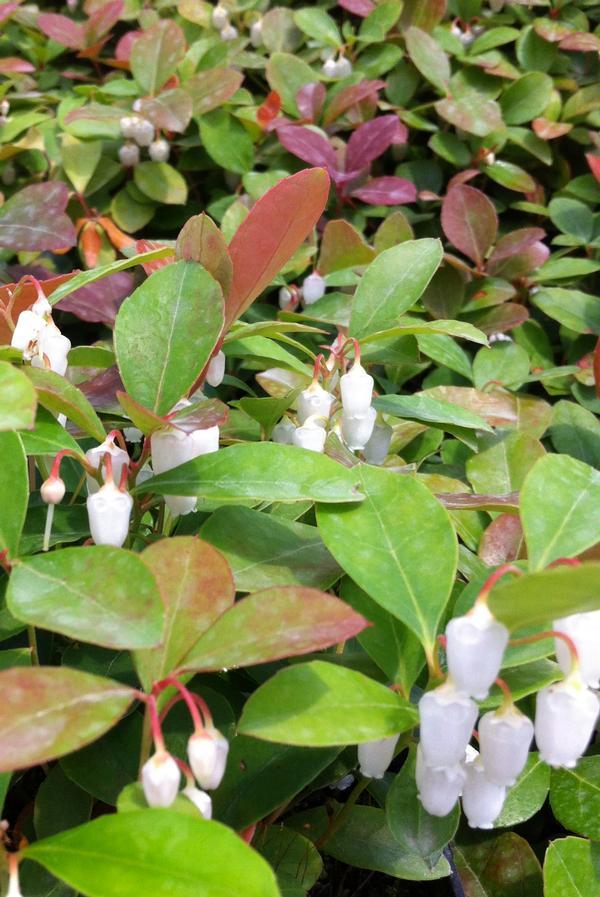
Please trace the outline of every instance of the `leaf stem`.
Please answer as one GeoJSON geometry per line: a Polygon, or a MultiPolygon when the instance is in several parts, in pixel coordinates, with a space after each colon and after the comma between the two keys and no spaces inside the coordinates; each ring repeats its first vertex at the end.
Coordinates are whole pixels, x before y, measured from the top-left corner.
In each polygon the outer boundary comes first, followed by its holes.
{"type": "Polygon", "coordinates": [[[342,826],[349,816],[359,797],[371,781],[369,778],[362,777],[355,785],[351,793],[343,807],[333,820],[327,831],[315,842],[315,847],[320,850],[342,826]]]}
{"type": "Polygon", "coordinates": [[[34,626],[28,626],[27,631],[28,641],[31,652],[31,661],[33,666],[39,666],[39,657],[36,631],[34,626]]]}

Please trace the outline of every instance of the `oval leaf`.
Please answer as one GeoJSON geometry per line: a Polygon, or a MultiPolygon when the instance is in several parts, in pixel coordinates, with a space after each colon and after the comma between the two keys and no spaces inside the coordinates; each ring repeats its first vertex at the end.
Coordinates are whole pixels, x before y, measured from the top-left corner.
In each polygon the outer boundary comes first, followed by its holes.
{"type": "Polygon", "coordinates": [[[444,232],[449,241],[480,268],[487,253],[495,241],[498,228],[498,220],[496,211],[492,203],[485,194],[475,188],[460,183],[450,189],[442,204],[441,221],[444,232]]]}

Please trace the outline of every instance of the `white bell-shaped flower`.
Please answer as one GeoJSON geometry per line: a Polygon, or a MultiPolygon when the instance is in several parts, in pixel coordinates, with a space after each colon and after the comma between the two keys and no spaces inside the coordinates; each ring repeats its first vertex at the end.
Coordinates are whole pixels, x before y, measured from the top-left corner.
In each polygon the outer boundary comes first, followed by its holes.
{"type": "Polygon", "coordinates": [[[463,811],[471,828],[492,829],[495,821],[501,813],[506,796],[506,788],[490,781],[480,757],[473,762],[464,765],[466,776],[462,791],[462,805],[463,811]]]}
{"type": "Polygon", "coordinates": [[[420,740],[424,762],[435,769],[454,767],[463,761],[466,748],[471,738],[473,729],[478,713],[477,705],[466,695],[458,691],[452,680],[448,679],[444,684],[423,695],[419,702],[420,724],[420,740]]]}
{"type": "Polygon", "coordinates": [[[68,364],[68,356],[71,346],[71,342],[59,329],[53,322],[49,322],[39,336],[37,354],[32,357],[32,366],[49,369],[63,376],[66,372],[68,364]]]}
{"type": "Polygon", "coordinates": [[[161,138],[153,141],[149,146],[148,152],[151,160],[155,162],[167,162],[170,155],[170,146],[167,140],[161,138]]]}
{"type": "MultiPolygon", "coordinates": [[[[151,444],[152,465],[155,474],[163,473],[199,456],[217,451],[219,447],[219,426],[196,430],[188,434],[179,429],[159,430],[152,435],[151,444]]],[[[193,511],[197,501],[197,497],[179,496],[165,496],[165,502],[173,515],[184,515],[193,511]]]]}
{"type": "Polygon", "coordinates": [[[478,729],[481,759],[486,771],[487,778],[496,785],[507,786],[513,785],[525,767],[534,733],[533,722],[513,705],[508,710],[489,711],[479,721],[478,729]]]}
{"type": "MultiPolygon", "coordinates": [[[[571,615],[554,621],[553,629],[562,632],[571,638],[576,647],[579,660],[579,671],[585,683],[592,688],[600,688],[600,610],[571,615]]],[[[568,675],[571,669],[572,659],[568,646],[562,638],[556,638],[555,643],[556,658],[563,672],[568,675]]]]}
{"type": "Polygon", "coordinates": [[[127,139],[133,139],[135,134],[136,127],[139,120],[137,116],[133,116],[125,115],[120,120],[120,128],[122,136],[127,139]]]}
{"type": "Polygon", "coordinates": [[[305,306],[311,305],[322,298],[325,293],[326,285],[324,278],[315,271],[304,279],[302,286],[302,296],[305,306]]]}
{"type": "Polygon", "coordinates": [[[216,355],[212,357],[209,363],[206,376],[206,380],[209,385],[215,388],[219,386],[222,382],[225,374],[226,357],[224,352],[221,349],[216,355]]]}
{"type": "Polygon", "coordinates": [[[209,795],[205,792],[193,786],[192,784],[188,784],[183,790],[183,794],[195,805],[204,819],[210,820],[212,817],[212,801],[209,795]]]}
{"type": "Polygon", "coordinates": [[[297,400],[297,415],[300,425],[303,425],[311,416],[316,415],[326,418],[330,416],[331,408],[334,401],[334,396],[328,392],[317,382],[313,381],[310,385],[299,394],[297,400]]]}
{"type": "Polygon", "coordinates": [[[537,695],[535,721],[535,736],[540,758],[553,767],[573,768],[588,746],[597,722],[600,706],[598,698],[586,685],[578,672],[573,672],[566,679],[542,689],[537,695]]]}
{"type": "Polygon", "coordinates": [[[119,149],[118,153],[120,164],[127,168],[132,168],[138,165],[140,161],[140,151],[138,146],[133,143],[125,143],[119,149]]]}
{"type": "Polygon", "coordinates": [[[252,44],[255,48],[259,47],[263,44],[262,27],[263,23],[262,18],[253,22],[250,29],[250,39],[252,44]]]}
{"type": "Polygon", "coordinates": [[[60,477],[51,475],[41,484],[40,493],[43,501],[47,504],[52,504],[52,505],[60,503],[64,497],[66,489],[64,481],[60,477]]]}
{"type": "Polygon", "coordinates": [[[286,286],[284,286],[279,289],[278,296],[278,304],[280,309],[282,310],[286,309],[291,301],[292,297],[292,291],[286,286]]]}
{"type": "Polygon", "coordinates": [[[189,739],[187,748],[189,763],[196,779],[203,789],[210,790],[216,789],[221,782],[225,771],[229,747],[227,739],[216,729],[207,727],[201,732],[193,734],[189,739]]]}
{"type": "Polygon", "coordinates": [[[171,755],[163,750],[159,750],[142,766],[141,777],[144,794],[149,807],[161,807],[166,808],[171,806],[177,796],[181,777],[179,768],[171,755]]]}
{"type": "Polygon", "coordinates": [[[337,77],[337,64],[334,58],[330,58],[325,60],[322,67],[322,73],[325,77],[332,78],[337,77]]]}
{"type": "Polygon", "coordinates": [[[341,53],[336,63],[336,77],[341,79],[349,77],[352,74],[353,68],[351,61],[347,57],[342,54],[341,53]]]}
{"type": "Polygon", "coordinates": [[[420,744],[417,748],[415,777],[419,798],[425,810],[431,815],[441,817],[448,815],[454,807],[459,799],[466,776],[463,766],[459,764],[455,766],[442,769],[434,769],[425,763],[420,744]]]}
{"type": "Polygon", "coordinates": [[[446,649],[448,670],[458,689],[480,700],[485,698],[498,675],[509,636],[507,628],[496,620],[484,602],[477,602],[471,612],[450,621],[446,629],[446,649]]]}
{"type": "Polygon", "coordinates": [[[136,122],[133,136],[135,141],[139,147],[149,147],[154,140],[155,130],[151,122],[143,118],[138,118],[136,122]]]}
{"type": "Polygon", "coordinates": [[[31,307],[31,311],[32,311],[39,316],[48,320],[52,312],[52,307],[47,298],[43,295],[39,295],[31,307]]]}
{"type": "Polygon", "coordinates": [[[212,24],[215,29],[220,30],[228,24],[229,18],[229,13],[226,7],[219,3],[213,9],[211,18],[212,24]]]}
{"type": "Polygon", "coordinates": [[[122,547],[128,535],[131,512],[133,505],[133,500],[130,494],[119,489],[113,482],[109,481],[93,494],[88,496],[86,501],[90,531],[93,540],[96,545],[111,545],[115,547],[122,547]]]}
{"type": "Polygon", "coordinates": [[[320,453],[324,451],[327,433],[323,426],[318,423],[313,417],[309,417],[303,425],[295,429],[292,435],[292,444],[296,446],[320,453]]]}
{"type": "Polygon", "coordinates": [[[8,887],[6,893],[6,897],[23,897],[23,895],[20,886],[18,866],[16,862],[13,866],[12,862],[9,867],[9,874],[8,887]]]}
{"type": "Polygon", "coordinates": [[[26,360],[31,359],[39,338],[47,326],[46,320],[31,309],[28,309],[20,313],[11,338],[11,346],[22,351],[26,360]]]}
{"type": "Polygon", "coordinates": [[[351,369],[340,378],[340,385],[342,404],[345,413],[352,417],[365,415],[371,405],[374,381],[359,362],[355,361],[351,369]]]}
{"type": "MultiPolygon", "coordinates": [[[[120,483],[123,470],[129,463],[130,459],[128,453],[117,445],[112,437],[108,436],[101,444],[86,451],[85,456],[90,466],[98,470],[102,464],[106,454],[110,455],[112,466],[112,478],[116,483],[120,483]]],[[[99,490],[100,486],[96,479],[88,474],[86,474],[86,479],[88,494],[93,494],[99,490]]],[[[102,466],[102,472],[104,483],[107,479],[107,474],[105,466],[102,466]]]]}
{"type": "Polygon", "coordinates": [[[392,428],[385,424],[375,423],[372,434],[364,448],[365,459],[369,464],[380,465],[384,462],[388,454],[393,433],[392,428]]]}
{"type": "Polygon", "coordinates": [[[394,735],[382,739],[358,745],[358,760],[361,773],[366,777],[377,779],[382,779],[394,756],[394,752],[399,739],[399,735],[394,735]]]}
{"type": "Polygon", "coordinates": [[[295,424],[288,418],[283,417],[273,428],[271,435],[273,443],[293,445],[293,435],[296,429],[295,424]]]}
{"type": "Polygon", "coordinates": [[[348,416],[344,410],[342,417],[342,435],[345,442],[349,449],[353,450],[360,450],[364,449],[372,434],[377,414],[376,410],[372,407],[367,410],[366,415],[358,416],[348,416]]]}
{"type": "Polygon", "coordinates": [[[237,28],[229,23],[227,23],[220,31],[220,36],[221,40],[225,42],[232,41],[237,39],[239,35],[237,28]]]}

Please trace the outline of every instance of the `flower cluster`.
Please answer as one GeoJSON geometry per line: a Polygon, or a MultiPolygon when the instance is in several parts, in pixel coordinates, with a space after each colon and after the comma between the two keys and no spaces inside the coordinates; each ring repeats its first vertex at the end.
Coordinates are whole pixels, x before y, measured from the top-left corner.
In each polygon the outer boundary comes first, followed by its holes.
{"type": "Polygon", "coordinates": [[[19,316],[11,338],[11,346],[22,351],[24,361],[30,361],[32,366],[51,370],[63,376],[66,372],[68,364],[68,353],[71,347],[71,341],[63,335],[52,319],[52,308],[34,277],[28,277],[37,288],[38,296],[32,307],[21,312],[19,316]]]}
{"type": "Polygon", "coordinates": [[[140,147],[147,147],[151,161],[160,162],[167,162],[170,154],[170,145],[164,138],[156,138],[154,124],[134,111],[134,115],[123,116],[120,121],[121,135],[128,141],[119,148],[119,157],[121,164],[125,167],[134,167],[140,162],[140,147]]]}

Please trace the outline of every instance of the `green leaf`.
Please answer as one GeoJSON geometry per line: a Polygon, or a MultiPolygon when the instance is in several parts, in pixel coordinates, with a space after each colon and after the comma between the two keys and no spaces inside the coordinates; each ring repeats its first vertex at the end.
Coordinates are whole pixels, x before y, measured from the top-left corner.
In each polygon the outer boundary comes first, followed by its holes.
{"type": "Polygon", "coordinates": [[[39,406],[35,418],[35,425],[33,429],[23,431],[19,434],[26,454],[35,455],[54,454],[63,449],[67,448],[80,453],[80,447],[75,440],[50,412],[39,406]]]}
{"type": "Polygon", "coordinates": [[[161,636],[163,617],[163,605],[153,576],[137,555],[119,548],[108,546],[90,546],[65,549],[29,558],[19,563],[12,572],[7,593],[7,604],[12,614],[23,622],[95,644],[117,648],[139,648],[157,645],[161,636]]]}
{"type": "Polygon", "coordinates": [[[68,779],[58,763],[51,770],[39,789],[35,800],[34,823],[37,838],[43,838],[51,836],[65,829],[71,828],[89,820],[92,807],[92,797],[68,779]]]}
{"type": "Polygon", "coordinates": [[[555,840],[550,843],[546,852],[543,871],[544,879],[544,893],[553,897],[600,897],[600,846],[583,839],[570,836],[555,840]]]}
{"type": "Polygon", "coordinates": [[[215,512],[203,526],[201,532],[202,536],[223,554],[231,566],[237,589],[241,591],[251,591],[277,585],[298,585],[327,588],[340,576],[340,568],[324,545],[316,527],[291,521],[243,507],[222,507],[215,512]]]}
{"type": "Polygon", "coordinates": [[[383,2],[377,4],[361,23],[359,31],[359,41],[367,43],[375,43],[384,41],[388,32],[398,20],[403,6],[401,0],[383,0],[383,2]]]}
{"type": "Polygon", "coordinates": [[[0,456],[2,460],[0,467],[0,551],[6,552],[10,561],[18,555],[20,538],[25,521],[29,496],[29,487],[27,461],[23,446],[18,435],[12,432],[0,432],[0,456]]]}
{"type": "Polygon", "coordinates": [[[550,803],[556,819],[567,829],[594,840],[600,840],[600,756],[589,756],[580,760],[574,769],[552,769],[550,791],[550,803]]]}
{"type": "Polygon", "coordinates": [[[204,147],[209,156],[222,168],[240,174],[250,171],[254,164],[254,153],[252,141],[247,130],[236,118],[224,109],[216,109],[202,116],[198,121],[201,139],[204,147]]]}
{"type": "Polygon", "coordinates": [[[487,337],[482,331],[467,322],[461,321],[439,319],[434,321],[428,321],[408,316],[401,318],[399,323],[387,330],[377,332],[361,338],[362,345],[369,346],[382,340],[409,335],[445,335],[468,340],[476,343],[487,344],[487,337]]]}
{"type": "Polygon", "coordinates": [[[528,549],[529,566],[531,570],[539,570],[558,558],[576,556],[600,541],[600,473],[591,467],[566,455],[548,455],[538,460],[526,478],[521,493],[521,517],[528,549]]]}
{"type": "Polygon", "coordinates": [[[292,502],[306,500],[334,502],[357,502],[362,500],[357,477],[354,472],[321,454],[290,446],[266,442],[234,445],[214,453],[202,456],[136,486],[135,493],[155,492],[161,494],[197,496],[216,501],[237,501],[244,500],[292,502]]]}
{"type": "Polygon", "coordinates": [[[502,430],[497,434],[486,436],[480,440],[479,451],[468,459],[466,466],[466,474],[475,491],[481,493],[501,494],[519,490],[526,476],[538,459],[546,453],[542,444],[527,432],[502,430]]]}
{"type": "Polygon", "coordinates": [[[542,623],[573,614],[600,609],[600,563],[587,563],[577,567],[557,567],[516,577],[509,582],[503,582],[494,587],[490,595],[490,608],[496,617],[504,623],[509,629],[514,630],[542,623]]]}
{"type": "Polygon", "coordinates": [[[0,361],[0,431],[27,429],[33,429],[36,414],[37,400],[34,388],[23,372],[6,361],[0,361]]]}
{"type": "Polygon", "coordinates": [[[187,185],[182,175],[172,166],[166,162],[143,161],[134,167],[134,180],[135,184],[141,192],[152,200],[159,203],[180,205],[185,203],[187,199],[187,185]]]}
{"type": "Polygon", "coordinates": [[[303,664],[296,664],[281,670],[254,692],[246,703],[238,726],[241,733],[265,740],[301,746],[323,747],[366,742],[402,732],[416,725],[417,715],[415,708],[384,686],[351,669],[320,661],[315,661],[303,664]]]}
{"type": "Polygon", "coordinates": [[[132,74],[142,89],[144,93],[154,95],[160,90],[175,71],[185,54],[186,48],[185,36],[180,26],[173,19],[164,19],[158,21],[139,36],[132,44],[130,62],[132,74]]]}
{"type": "Polygon", "coordinates": [[[552,221],[559,230],[566,234],[574,236],[584,244],[591,240],[594,228],[594,216],[589,206],[578,200],[567,197],[556,197],[549,202],[548,210],[552,221]]]}
{"type": "Polygon", "coordinates": [[[553,414],[550,429],[550,437],[557,452],[566,454],[596,468],[600,465],[600,424],[594,414],[574,402],[562,400],[553,405],[553,414]]]}
{"type": "Polygon", "coordinates": [[[386,395],[377,397],[373,402],[374,406],[380,411],[400,418],[419,421],[434,425],[439,425],[443,430],[446,426],[487,431],[491,431],[491,428],[482,417],[458,405],[431,397],[423,394],[415,394],[410,396],[402,395],[386,395]]]}
{"type": "Polygon", "coordinates": [[[419,799],[415,778],[416,752],[413,747],[410,753],[388,792],[385,807],[389,828],[403,850],[421,857],[426,860],[439,854],[456,833],[460,818],[460,809],[458,805],[445,817],[435,817],[426,812],[419,799]]]}
{"type": "Polygon", "coordinates": [[[61,156],[63,169],[78,193],[84,194],[101,157],[102,153],[102,141],[80,140],[67,133],[63,133],[62,140],[61,156]]]}
{"type": "Polygon", "coordinates": [[[509,125],[515,125],[529,122],[534,118],[539,117],[550,103],[554,86],[552,78],[541,72],[529,72],[517,80],[510,83],[500,99],[500,104],[504,120],[509,125]]]}
{"type": "Polygon", "coordinates": [[[182,536],[161,540],[149,546],[141,555],[141,559],[153,574],[164,604],[165,614],[162,640],[159,648],[135,652],[135,664],[144,687],[150,688],[153,683],[172,673],[202,635],[234,603],[235,589],[231,571],[225,558],[210,545],[195,537],[182,536]]]}
{"type": "Polygon", "coordinates": [[[529,355],[523,347],[514,342],[502,342],[479,350],[473,362],[473,383],[475,388],[483,390],[492,384],[516,390],[523,384],[529,375],[530,367],[529,355]]]}
{"type": "Polygon", "coordinates": [[[407,48],[412,62],[421,74],[444,95],[448,92],[451,70],[449,60],[439,43],[428,33],[412,25],[404,33],[407,48]]]}
{"type": "Polygon", "coordinates": [[[535,815],[542,807],[546,799],[550,784],[550,769],[547,764],[540,760],[537,753],[530,752],[526,766],[515,784],[508,792],[506,800],[501,813],[495,822],[495,827],[510,827],[520,824],[535,815]]]}
{"type": "Polygon", "coordinates": [[[418,300],[440,264],[443,254],[441,242],[430,238],[405,242],[384,251],[368,266],[357,288],[353,301],[350,334],[359,339],[378,331],[388,330],[398,324],[398,318],[418,300]]]}
{"type": "Polygon", "coordinates": [[[340,751],[340,747],[310,748],[275,744],[238,734],[231,740],[227,766],[223,781],[213,796],[213,808],[215,817],[236,830],[241,830],[266,817],[278,807],[285,804],[306,787],[325,769],[333,762],[340,751]]]}
{"type": "Polygon", "coordinates": [[[455,576],[457,559],[457,545],[453,526],[446,511],[423,484],[415,478],[364,465],[353,472],[360,480],[367,497],[362,504],[343,509],[325,505],[318,506],[318,523],[324,542],[344,569],[374,600],[407,625],[417,635],[427,652],[433,649],[439,623],[447,603],[455,576]],[[427,560],[433,556],[437,557],[435,567],[427,560]],[[411,523],[407,526],[398,526],[399,519],[411,523]]]}
{"type": "Polygon", "coordinates": [[[531,298],[535,306],[551,318],[577,333],[593,333],[600,336],[600,298],[577,290],[558,288],[544,288],[533,294],[531,298]]]}
{"type": "Polygon", "coordinates": [[[283,111],[294,116],[299,116],[299,111],[296,102],[296,96],[302,86],[315,82],[318,78],[317,73],[305,62],[297,56],[288,53],[273,52],[266,65],[266,77],[270,87],[281,96],[283,111]]]}
{"type": "Polygon", "coordinates": [[[526,193],[534,191],[536,186],[536,181],[521,167],[504,160],[496,160],[496,161],[484,167],[485,174],[497,183],[509,189],[519,192],[526,193]]]}
{"type": "Polygon", "coordinates": [[[114,725],[125,712],[134,697],[133,689],[107,679],[63,667],[17,667],[0,672],[0,688],[4,697],[0,707],[0,772],[11,771],[55,759],[93,741],[114,725]]]}
{"type": "Polygon", "coordinates": [[[220,824],[161,809],[149,809],[140,812],[106,815],[79,827],[29,845],[24,852],[25,857],[36,861],[77,890],[93,897],[110,897],[118,892],[121,897],[137,897],[141,894],[167,894],[171,897],[197,897],[201,895],[227,897],[280,897],[274,875],[268,864],[233,832],[220,824]]]}
{"type": "Polygon", "coordinates": [[[326,44],[338,48],[343,42],[339,30],[334,19],[323,9],[319,7],[306,7],[298,10],[294,14],[294,20],[297,26],[307,35],[322,44],[326,44]]]}
{"type": "Polygon", "coordinates": [[[223,325],[223,306],[220,286],[202,266],[194,262],[179,261],[164,267],[153,273],[121,306],[115,322],[115,347],[120,372],[127,391],[138,402],[158,414],[165,414],[192,387],[211,355],[223,325]]]}
{"type": "Polygon", "coordinates": [[[502,129],[502,120],[500,107],[496,102],[483,94],[475,91],[471,91],[452,99],[442,99],[435,103],[435,110],[441,117],[456,127],[466,131],[479,137],[485,137],[491,133],[502,129]]]}
{"type": "Polygon", "coordinates": [[[181,662],[181,670],[216,671],[225,668],[245,667],[321,650],[353,637],[367,625],[367,621],[339,599],[318,590],[299,586],[282,586],[262,590],[240,600],[220,617],[200,638],[181,662]]]}
{"type": "Polygon", "coordinates": [[[104,442],[106,433],[103,425],[91,404],[82,392],[62,376],[52,371],[29,366],[24,369],[36,390],[39,404],[54,414],[65,414],[67,418],[99,442],[104,442]]]}
{"type": "Polygon", "coordinates": [[[257,845],[259,851],[270,863],[276,874],[283,897],[292,897],[296,894],[303,896],[310,890],[320,877],[323,867],[321,856],[313,844],[305,837],[278,824],[266,827],[257,845]]]}
{"type": "Polygon", "coordinates": [[[539,862],[532,848],[526,840],[513,832],[507,832],[497,837],[466,845],[454,845],[453,854],[460,880],[470,897],[532,897],[540,897],[542,885],[542,876],[539,862]]]}

